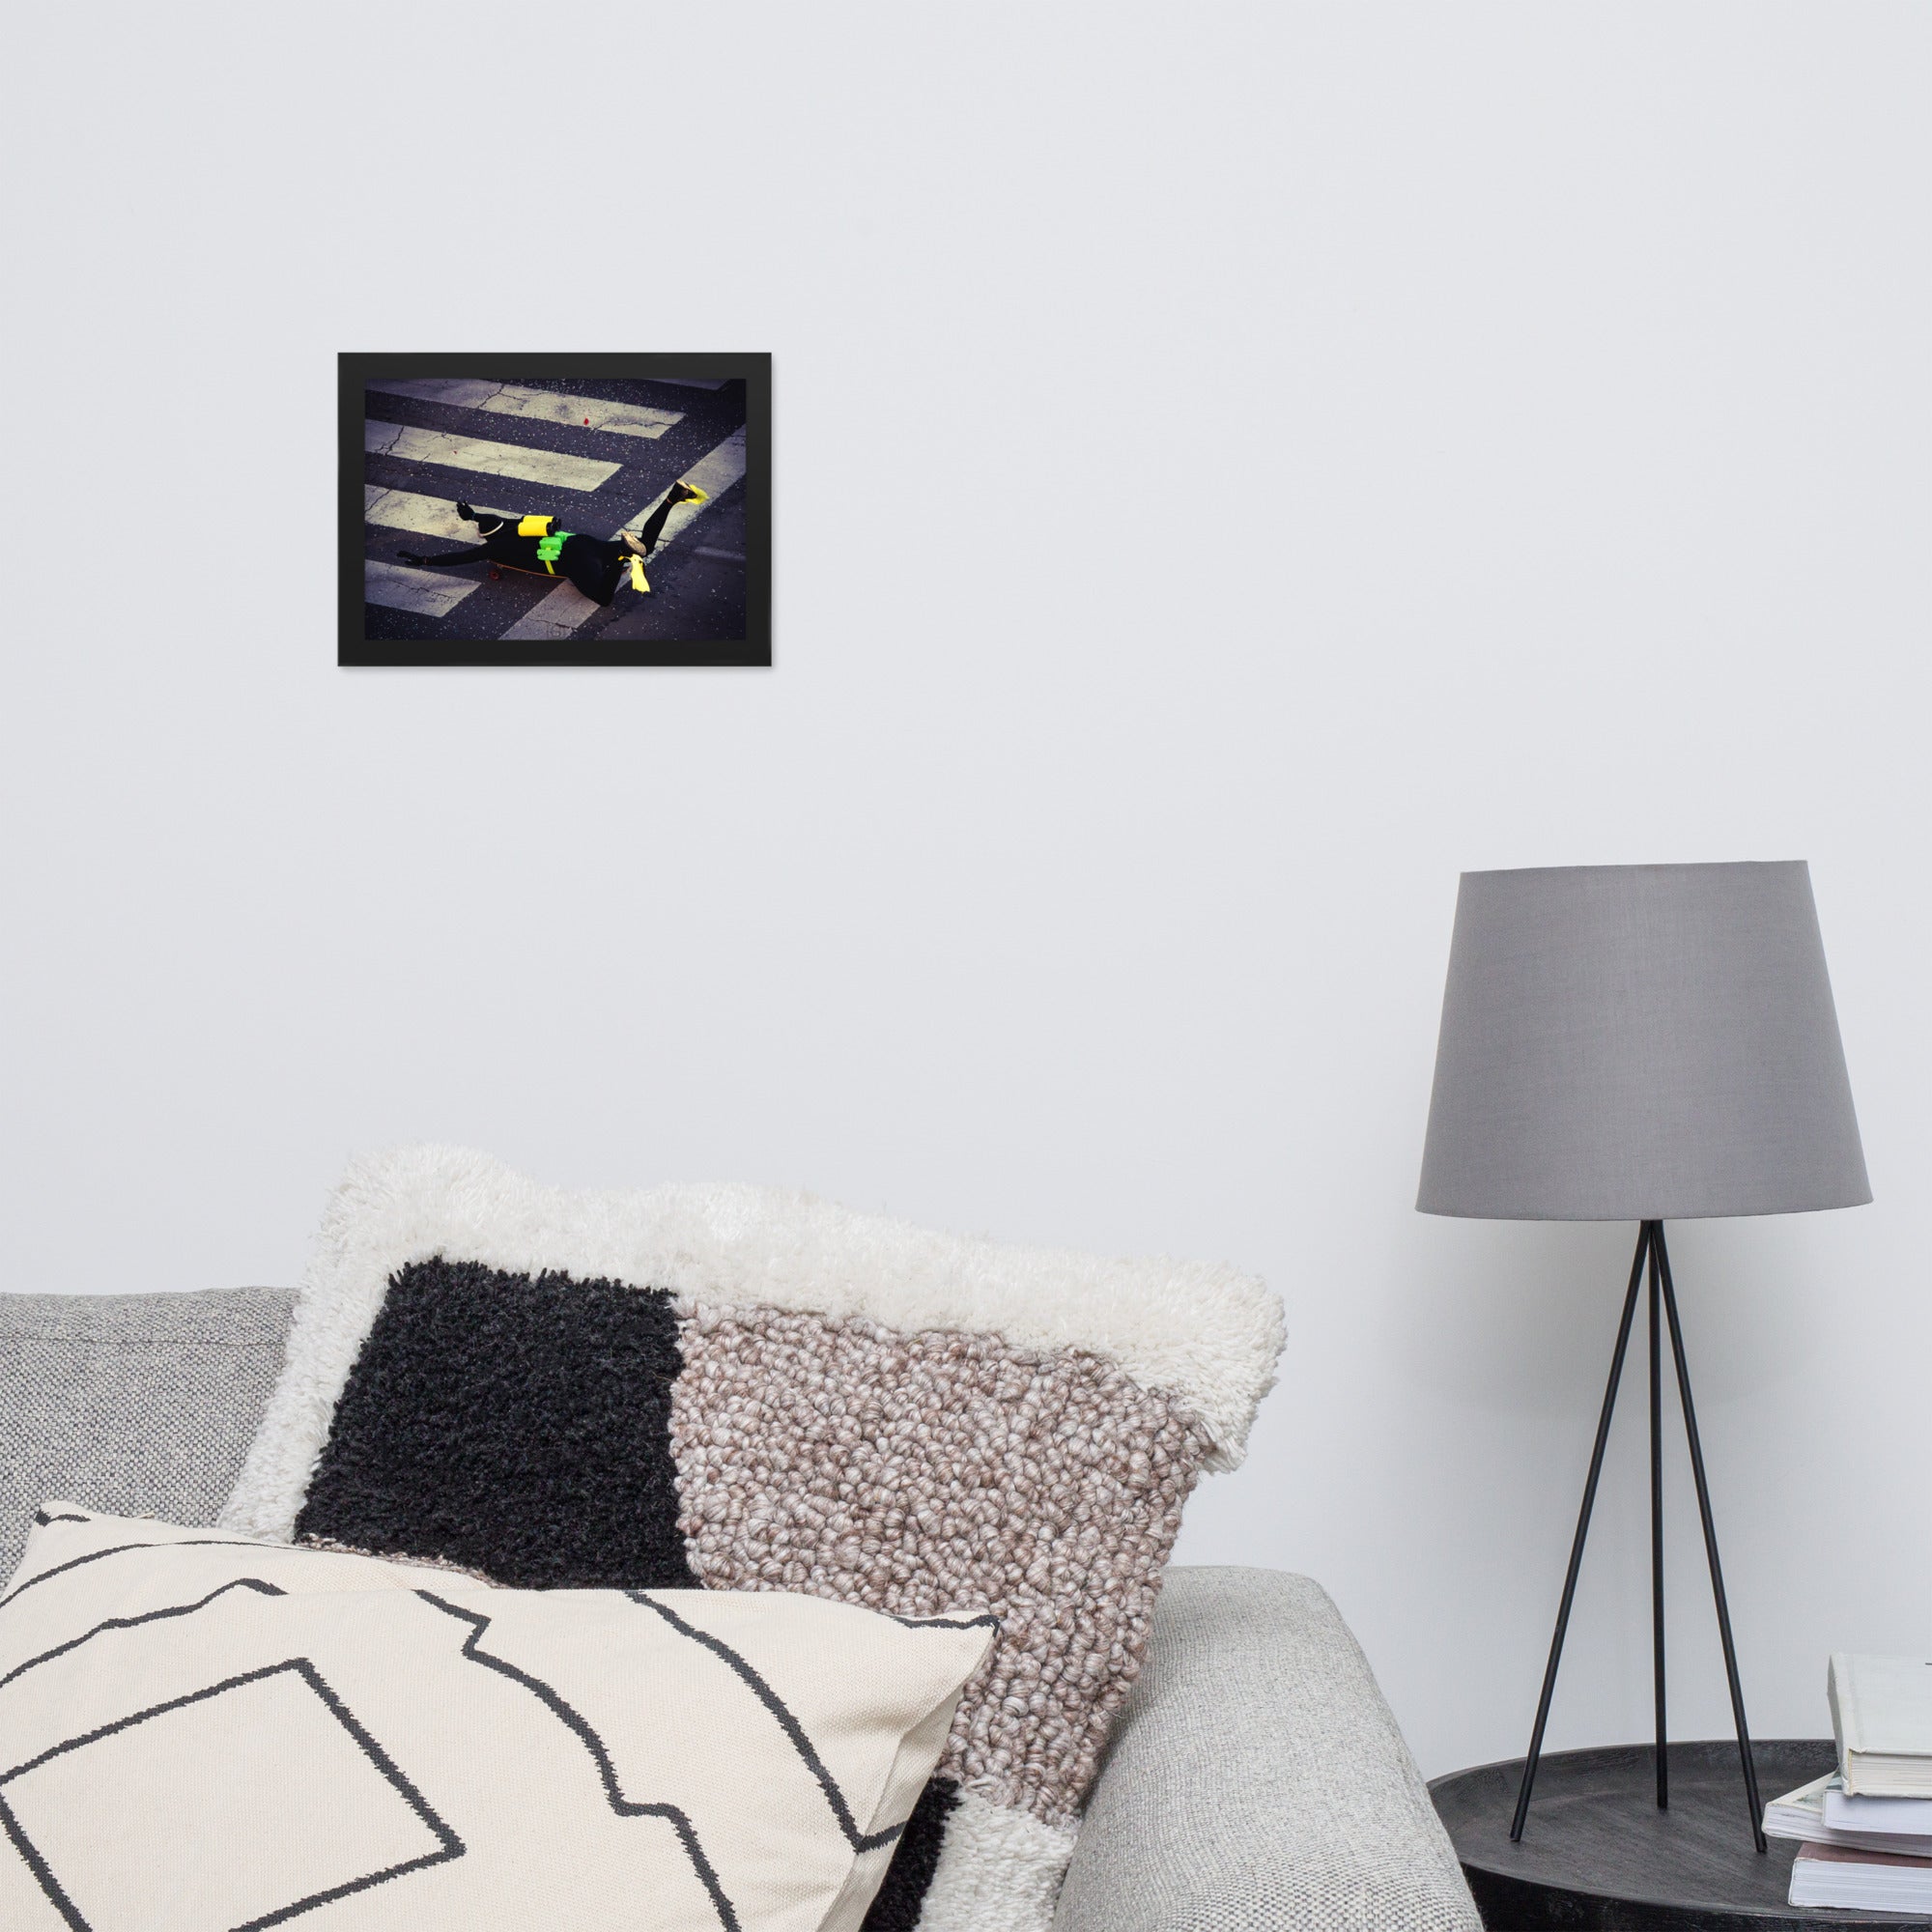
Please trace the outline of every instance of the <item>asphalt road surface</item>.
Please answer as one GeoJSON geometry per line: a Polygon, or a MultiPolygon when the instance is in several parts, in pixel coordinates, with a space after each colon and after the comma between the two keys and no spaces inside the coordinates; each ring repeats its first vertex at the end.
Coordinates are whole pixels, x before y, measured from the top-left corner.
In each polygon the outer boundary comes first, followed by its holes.
{"type": "Polygon", "coordinates": [[[506,377],[500,382],[467,379],[372,379],[365,392],[364,479],[365,638],[371,641],[524,639],[537,656],[547,640],[579,648],[601,639],[690,642],[742,639],[746,635],[745,395],[743,383],[693,385],[631,379],[506,377]],[[430,557],[472,547],[480,537],[454,513],[457,500],[513,517],[552,514],[559,528],[610,540],[625,526],[636,531],[679,479],[708,492],[708,501],[674,505],[645,571],[649,592],[635,591],[627,574],[611,607],[600,607],[565,582],[476,562],[440,570],[405,564],[399,550],[430,557]]]}

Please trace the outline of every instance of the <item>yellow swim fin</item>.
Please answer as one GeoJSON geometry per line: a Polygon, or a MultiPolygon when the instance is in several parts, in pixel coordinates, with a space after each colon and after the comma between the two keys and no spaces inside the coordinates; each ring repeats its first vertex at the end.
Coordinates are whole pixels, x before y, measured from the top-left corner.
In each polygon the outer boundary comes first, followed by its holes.
{"type": "Polygon", "coordinates": [[[683,482],[680,486],[686,494],[680,500],[689,502],[701,503],[710,499],[708,493],[687,482],[683,482]]]}
{"type": "Polygon", "coordinates": [[[644,574],[640,560],[634,555],[630,559],[632,587],[639,592],[649,592],[651,587],[644,574]]]}

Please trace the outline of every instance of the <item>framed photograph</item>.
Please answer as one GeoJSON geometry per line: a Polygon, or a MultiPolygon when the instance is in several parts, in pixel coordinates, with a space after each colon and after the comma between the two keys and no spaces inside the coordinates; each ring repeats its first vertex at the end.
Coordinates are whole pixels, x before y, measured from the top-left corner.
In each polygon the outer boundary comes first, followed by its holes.
{"type": "Polygon", "coordinates": [[[771,365],[768,354],[342,355],[339,359],[339,666],[770,666],[771,365]]]}

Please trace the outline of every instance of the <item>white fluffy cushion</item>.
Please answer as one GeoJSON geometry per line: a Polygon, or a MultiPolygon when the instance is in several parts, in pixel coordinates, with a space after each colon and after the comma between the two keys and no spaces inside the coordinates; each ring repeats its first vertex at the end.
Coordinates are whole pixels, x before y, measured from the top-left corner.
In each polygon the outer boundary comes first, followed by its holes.
{"type": "Polygon", "coordinates": [[[987,1618],[909,1622],[800,1595],[701,1591],[516,1591],[422,1566],[261,1543],[48,1503],[0,1609],[0,1923],[14,1932],[252,1932],[297,1919],[320,1932],[653,1931],[839,1932],[859,1925],[992,1633],[987,1618]]]}

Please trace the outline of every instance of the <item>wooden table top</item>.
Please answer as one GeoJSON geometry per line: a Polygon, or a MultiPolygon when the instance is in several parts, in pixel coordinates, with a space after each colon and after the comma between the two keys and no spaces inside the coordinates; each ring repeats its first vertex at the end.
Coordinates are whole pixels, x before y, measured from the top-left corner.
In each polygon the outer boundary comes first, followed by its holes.
{"type": "MultiPolygon", "coordinates": [[[[1773,1927],[1860,1926],[1932,1929],[1932,1917],[1798,1909],[1786,1903],[1795,1842],[1772,1838],[1766,1856],[1753,1849],[1736,1741],[1675,1743],[1668,1747],[1670,1809],[1660,1813],[1655,1804],[1653,1747],[1644,1744],[1543,1755],[1522,1840],[1513,1845],[1507,1836],[1522,1765],[1520,1758],[1452,1774],[1432,1781],[1431,1791],[1489,1927],[1527,1932],[1561,1926],[1571,1932],[1766,1932],[1773,1927]]],[[[1761,1796],[1767,1804],[1831,1770],[1835,1756],[1831,1740],[1754,1741],[1754,1759],[1761,1796]]]]}

